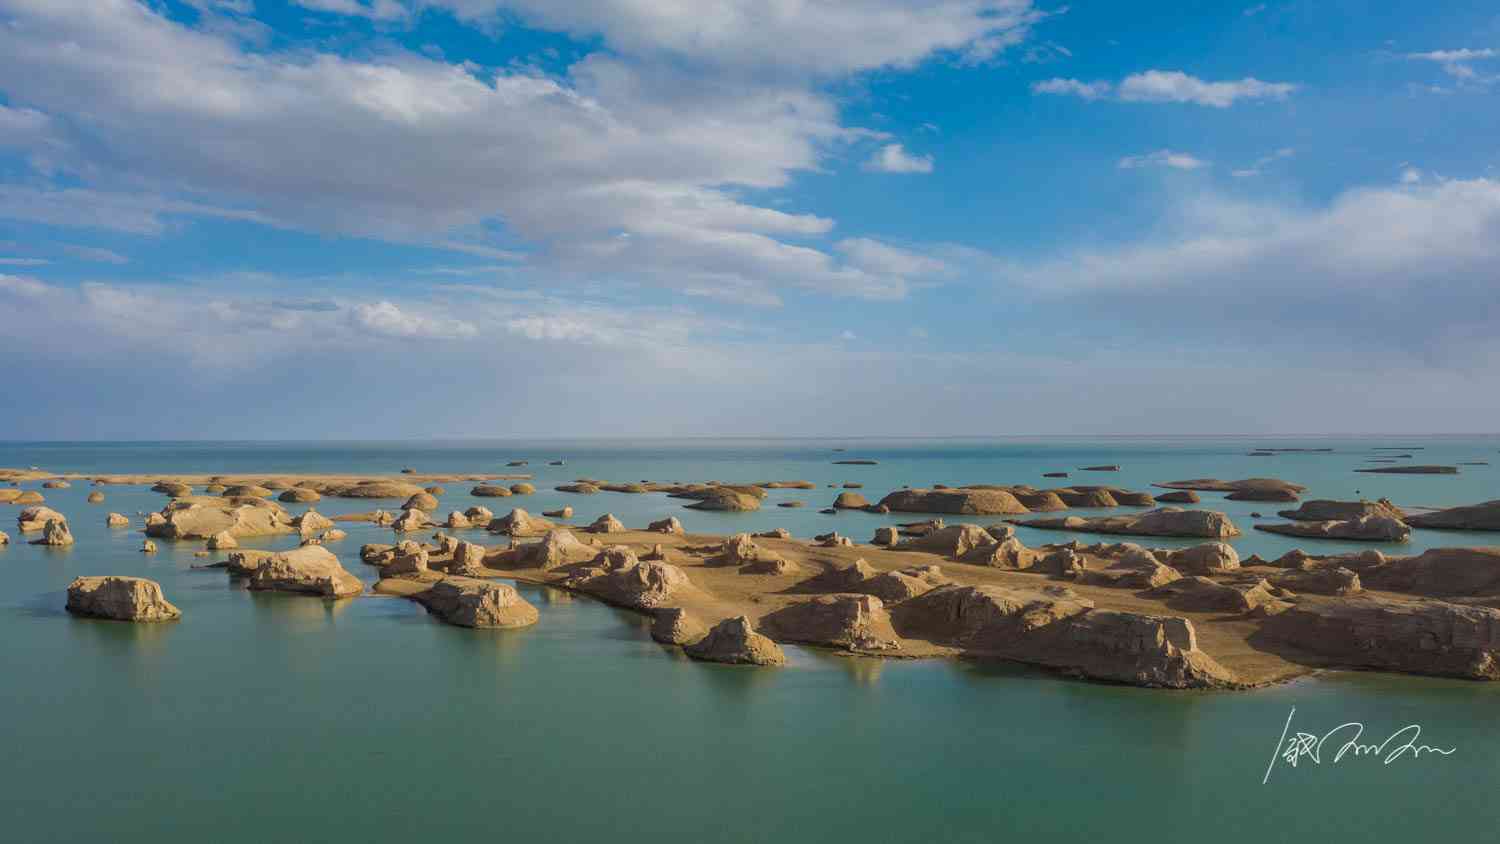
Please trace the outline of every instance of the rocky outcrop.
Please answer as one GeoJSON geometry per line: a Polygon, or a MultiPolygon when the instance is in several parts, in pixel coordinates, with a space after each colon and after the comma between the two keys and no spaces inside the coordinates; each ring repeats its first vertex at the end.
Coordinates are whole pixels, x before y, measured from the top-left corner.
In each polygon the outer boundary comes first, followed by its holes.
{"type": "Polygon", "coordinates": [[[944,575],[937,565],[910,567],[878,574],[862,581],[850,584],[848,591],[864,593],[878,597],[887,604],[896,604],[943,586],[949,585],[953,582],[944,575]]]}
{"type": "Polygon", "coordinates": [[[414,532],[426,528],[430,523],[425,512],[418,509],[407,509],[390,525],[395,532],[414,532]]]}
{"type": "Polygon", "coordinates": [[[470,490],[470,494],[475,497],[509,497],[513,494],[511,490],[504,486],[488,484],[481,484],[474,487],[470,490]]]}
{"type": "Polygon", "coordinates": [[[1435,529],[1481,531],[1500,531],[1500,499],[1475,505],[1458,507],[1413,515],[1406,519],[1407,523],[1414,527],[1435,529]]]}
{"type": "Polygon", "coordinates": [[[1285,593],[1264,579],[1259,579],[1232,584],[1222,584],[1202,576],[1180,578],[1153,590],[1152,597],[1161,599],[1174,609],[1198,612],[1220,612],[1238,614],[1254,613],[1267,615],[1283,611],[1290,605],[1283,600],[1285,593]]]}
{"type": "Polygon", "coordinates": [[[648,531],[672,535],[685,535],[685,530],[683,524],[675,516],[652,522],[648,525],[648,531]]]}
{"type": "Polygon", "coordinates": [[[600,534],[605,534],[622,533],[626,531],[624,524],[612,514],[607,513],[601,516],[588,526],[586,530],[591,533],[600,534]]]}
{"type": "Polygon", "coordinates": [[[1406,520],[1406,514],[1387,499],[1351,501],[1318,499],[1303,502],[1298,508],[1278,511],[1281,517],[1295,521],[1342,521],[1362,518],[1369,516],[1380,516],[1400,520],[1406,520]]]}
{"type": "Polygon", "coordinates": [[[535,624],[539,618],[538,610],[523,598],[513,586],[474,578],[449,576],[411,597],[444,622],[452,625],[473,628],[518,628],[535,624]]]}
{"type": "Polygon", "coordinates": [[[1023,514],[1030,511],[1011,492],[999,489],[909,489],[892,492],[881,500],[880,505],[894,512],[935,513],[969,515],[994,515],[1023,514]]]}
{"type": "Polygon", "coordinates": [[[685,506],[690,509],[709,511],[743,512],[759,510],[760,506],[760,498],[751,493],[734,488],[722,487],[712,487],[694,495],[699,499],[685,506]]]}
{"type": "Polygon", "coordinates": [[[887,526],[876,528],[871,544],[882,546],[895,546],[901,541],[898,531],[895,527],[887,526]]]}
{"type": "Polygon", "coordinates": [[[62,547],[74,545],[75,540],[66,520],[52,519],[46,522],[40,538],[32,540],[30,544],[35,545],[62,547]]]}
{"type": "Polygon", "coordinates": [[[10,536],[3,531],[0,531],[0,546],[2,546],[10,544],[10,536]]]}
{"type": "Polygon", "coordinates": [[[484,560],[487,550],[484,546],[467,542],[458,542],[453,551],[446,570],[451,575],[474,576],[481,576],[485,574],[484,560]]]}
{"type": "Polygon", "coordinates": [[[1500,610],[1435,601],[1405,602],[1360,596],[1338,600],[1298,605],[1265,621],[1260,635],[1273,642],[1283,643],[1338,664],[1413,673],[1491,680],[1500,679],[1500,610]]]}
{"type": "Polygon", "coordinates": [[[719,553],[705,561],[705,565],[729,567],[739,566],[751,568],[747,573],[760,573],[783,574],[796,570],[782,556],[768,549],[762,548],[754,542],[750,534],[741,533],[729,537],[723,544],[719,553]]]}
{"type": "Polygon", "coordinates": [[[1094,533],[1149,536],[1194,537],[1216,539],[1238,536],[1241,532],[1225,514],[1213,511],[1162,508],[1138,514],[1088,518],[1077,516],[1016,521],[1015,524],[1033,528],[1094,533]]]}
{"type": "Polygon", "coordinates": [[[865,509],[870,506],[870,502],[861,494],[857,492],[846,491],[839,494],[832,505],[836,509],[865,509]]]}
{"type": "Polygon", "coordinates": [[[600,552],[598,547],[581,542],[568,530],[555,529],[550,531],[538,542],[521,545],[515,552],[516,563],[519,567],[548,570],[562,566],[591,560],[600,552]]]}
{"type": "Polygon", "coordinates": [[[719,622],[700,641],[687,645],[683,650],[694,659],[724,663],[769,666],[785,665],[785,654],[777,644],[769,638],[755,631],[747,617],[742,615],[719,622]]]}
{"type": "Polygon", "coordinates": [[[473,526],[469,518],[464,514],[458,511],[450,511],[444,522],[444,527],[451,529],[466,529],[473,526]]]}
{"type": "Polygon", "coordinates": [[[266,487],[254,484],[240,484],[226,487],[221,494],[224,498],[269,498],[274,491],[266,487]]]}
{"type": "Polygon", "coordinates": [[[706,635],[707,629],[698,620],[681,608],[665,608],[655,613],[650,635],[655,641],[665,644],[684,646],[700,640],[706,635]]]}
{"type": "Polygon", "coordinates": [[[303,487],[291,487],[280,493],[277,497],[279,501],[287,503],[313,503],[321,500],[323,496],[315,490],[303,487]]]}
{"type": "Polygon", "coordinates": [[[1157,483],[1153,486],[1171,489],[1230,493],[1227,497],[1233,500],[1254,501],[1296,501],[1305,490],[1304,486],[1273,478],[1253,478],[1231,481],[1208,478],[1157,483]]]}
{"type": "Polygon", "coordinates": [[[1392,558],[1378,564],[1361,567],[1353,560],[1344,564],[1358,571],[1366,588],[1442,597],[1500,596],[1500,547],[1483,548],[1447,548],[1431,549],[1417,556],[1392,558]]]}
{"type": "Polygon", "coordinates": [[[131,622],[162,622],[175,620],[181,617],[181,610],[166,600],[158,582],[143,578],[114,576],[77,577],[67,588],[66,610],[76,615],[131,622]]]}
{"type": "Polygon", "coordinates": [[[406,541],[396,546],[388,561],[381,566],[381,577],[412,576],[425,575],[430,569],[430,551],[416,542],[406,541]]]}
{"type": "Polygon", "coordinates": [[[792,605],[767,615],[761,622],[762,628],[779,640],[861,652],[897,650],[900,644],[882,600],[871,594],[836,594],[819,596],[808,601],[792,605]]]}
{"type": "Polygon", "coordinates": [[[995,540],[987,530],[975,524],[957,524],[943,527],[905,541],[896,546],[896,550],[921,551],[956,558],[963,557],[977,548],[995,545],[995,540]]]}
{"type": "Polygon", "coordinates": [[[279,591],[309,594],[332,598],[356,595],[363,591],[362,583],[340,565],[336,556],[321,546],[311,545],[289,551],[273,554],[258,562],[249,578],[248,589],[260,591],[279,591]]]}
{"type": "Polygon", "coordinates": [[[530,495],[536,493],[536,488],[532,483],[520,482],[511,485],[509,488],[512,494],[517,495],[530,495]]]}
{"type": "Polygon", "coordinates": [[[49,521],[60,521],[66,523],[66,517],[56,510],[43,506],[32,506],[21,510],[17,517],[18,529],[23,533],[43,530],[49,521]]]}
{"type": "Polygon", "coordinates": [[[1276,587],[1296,592],[1337,596],[1355,594],[1362,591],[1362,584],[1358,573],[1341,566],[1332,565],[1307,570],[1291,569],[1269,575],[1267,579],[1276,587]]]}
{"type": "Polygon", "coordinates": [[[1411,528],[1399,519],[1383,515],[1367,515],[1361,517],[1338,521],[1308,521],[1254,525],[1255,529],[1276,534],[1307,538],[1384,542],[1403,542],[1410,538],[1411,528]]]}
{"type": "Polygon", "coordinates": [[[563,519],[570,519],[574,516],[575,510],[570,506],[566,506],[556,510],[544,511],[542,515],[548,518],[563,519]]]}
{"type": "Polygon", "coordinates": [[[490,532],[501,533],[514,537],[535,536],[545,534],[554,529],[553,525],[547,521],[533,517],[525,510],[520,508],[515,508],[506,516],[494,519],[489,522],[487,527],[490,532]]]}
{"type": "Polygon", "coordinates": [[[101,492],[96,490],[89,493],[86,499],[87,503],[94,504],[103,503],[105,499],[104,494],[101,492]]]}
{"type": "Polygon", "coordinates": [[[555,487],[555,491],[577,494],[595,494],[599,492],[601,488],[595,484],[583,482],[578,482],[559,485],[555,487]]]}
{"type": "Polygon", "coordinates": [[[1200,497],[1194,492],[1190,490],[1180,490],[1156,495],[1155,499],[1158,503],[1169,504],[1195,504],[1200,502],[1200,497]]]}
{"type": "Polygon", "coordinates": [[[665,607],[680,600],[680,596],[692,586],[687,574],[679,567],[656,561],[639,561],[630,551],[597,557],[594,571],[585,573],[570,585],[609,603],[641,610],[651,610],[665,607]]]}
{"type": "Polygon", "coordinates": [[[313,510],[309,510],[304,513],[292,519],[292,523],[302,537],[306,538],[320,534],[334,527],[334,522],[313,510]]]}
{"type": "Polygon", "coordinates": [[[106,516],[106,526],[112,528],[122,528],[129,527],[130,523],[128,518],[122,514],[111,512],[106,516]]]}
{"type": "Polygon", "coordinates": [[[402,510],[417,510],[425,512],[435,512],[440,505],[438,499],[431,494],[424,491],[410,496],[402,505],[402,510]]]}
{"type": "Polygon", "coordinates": [[[1240,569],[1240,558],[1238,552],[1229,544],[1221,542],[1213,542],[1193,546],[1185,549],[1158,549],[1152,553],[1164,563],[1182,572],[1190,574],[1213,574],[1240,569]]]}
{"type": "Polygon", "coordinates": [[[184,500],[173,501],[159,513],[160,519],[149,519],[146,526],[146,535],[159,538],[183,540],[205,540],[219,533],[228,533],[236,538],[283,534],[291,531],[288,516],[279,507],[270,502],[244,503],[220,499],[184,500]]]}
{"type": "Polygon", "coordinates": [[[161,481],[150,487],[151,491],[165,494],[172,497],[176,498],[188,496],[192,494],[192,487],[183,483],[168,481],[161,481]]]}
{"type": "Polygon", "coordinates": [[[331,484],[319,489],[322,495],[340,498],[375,499],[406,499],[413,495],[424,491],[422,487],[407,482],[379,480],[368,480],[352,483],[331,484]]]}
{"type": "Polygon", "coordinates": [[[231,533],[225,531],[214,535],[208,539],[206,546],[208,550],[230,550],[238,547],[238,542],[231,533]]]}

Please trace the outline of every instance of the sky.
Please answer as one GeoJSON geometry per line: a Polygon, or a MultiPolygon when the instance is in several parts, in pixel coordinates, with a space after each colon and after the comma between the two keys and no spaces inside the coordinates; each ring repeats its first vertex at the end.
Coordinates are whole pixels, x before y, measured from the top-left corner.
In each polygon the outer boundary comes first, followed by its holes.
{"type": "Polygon", "coordinates": [[[0,333],[6,353],[0,439],[359,438],[610,436],[930,436],[1496,432],[1500,406],[1500,8],[1489,2],[1306,0],[1261,3],[956,0],[0,0],[0,333]]]}

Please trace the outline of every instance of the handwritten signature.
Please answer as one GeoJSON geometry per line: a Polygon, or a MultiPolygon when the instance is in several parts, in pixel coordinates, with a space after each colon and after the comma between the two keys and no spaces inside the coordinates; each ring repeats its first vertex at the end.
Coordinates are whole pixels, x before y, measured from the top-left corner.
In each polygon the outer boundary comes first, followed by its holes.
{"type": "Polygon", "coordinates": [[[1325,747],[1333,752],[1326,760],[1332,765],[1347,758],[1372,757],[1387,765],[1404,758],[1416,759],[1424,754],[1453,755],[1457,748],[1441,748],[1419,743],[1422,730],[1421,725],[1409,724],[1399,729],[1379,743],[1360,743],[1365,727],[1361,722],[1347,722],[1337,726],[1320,736],[1304,732],[1292,732],[1291,728],[1296,709],[1292,707],[1263,778],[1263,785],[1268,783],[1272,772],[1279,760],[1295,768],[1302,760],[1309,760],[1314,764],[1322,764],[1325,760],[1325,747]]]}

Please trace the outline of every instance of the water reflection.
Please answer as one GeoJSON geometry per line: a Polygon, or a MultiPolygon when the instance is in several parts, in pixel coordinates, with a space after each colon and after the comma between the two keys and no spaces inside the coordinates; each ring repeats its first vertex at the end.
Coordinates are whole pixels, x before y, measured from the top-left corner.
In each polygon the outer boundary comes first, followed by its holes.
{"type": "Polygon", "coordinates": [[[320,630],[331,626],[336,618],[347,610],[358,598],[347,598],[332,600],[310,595],[285,594],[274,592],[244,590],[250,601],[257,621],[282,629],[298,632],[308,632],[320,630]]]}

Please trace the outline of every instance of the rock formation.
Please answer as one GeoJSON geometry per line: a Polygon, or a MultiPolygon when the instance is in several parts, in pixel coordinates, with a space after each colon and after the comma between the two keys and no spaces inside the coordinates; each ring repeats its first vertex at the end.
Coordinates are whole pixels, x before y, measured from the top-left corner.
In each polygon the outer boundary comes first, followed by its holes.
{"type": "Polygon", "coordinates": [[[655,613],[650,635],[655,641],[665,644],[684,646],[700,640],[706,635],[707,630],[697,619],[691,616],[683,608],[665,608],[655,613]]]}
{"type": "Polygon", "coordinates": [[[52,519],[47,521],[43,528],[43,536],[30,542],[33,545],[54,546],[58,547],[71,546],[75,541],[66,520],[62,519],[52,519]]]}
{"type": "Polygon", "coordinates": [[[1362,518],[1368,516],[1381,516],[1399,520],[1406,520],[1406,514],[1387,499],[1380,499],[1376,501],[1342,501],[1323,499],[1318,499],[1304,502],[1296,509],[1282,510],[1278,513],[1281,517],[1295,521],[1341,521],[1362,518]]]}
{"type": "Polygon", "coordinates": [[[535,624],[540,617],[536,608],[524,599],[513,586],[474,578],[449,576],[436,583],[429,589],[413,594],[412,598],[446,623],[458,626],[474,628],[518,628],[535,624]]]}
{"type": "Polygon", "coordinates": [[[685,535],[685,530],[683,524],[675,516],[652,522],[648,525],[648,531],[672,535],[685,535]]]}
{"type": "Polygon", "coordinates": [[[1030,511],[1010,491],[997,489],[909,489],[892,492],[879,502],[893,512],[905,512],[973,515],[992,515],[1023,514],[1030,511]]]}
{"type": "Polygon", "coordinates": [[[1034,528],[1095,533],[1150,536],[1193,537],[1217,539],[1238,536],[1241,532],[1225,514],[1212,511],[1182,509],[1168,507],[1137,514],[1090,518],[1076,516],[1036,519],[1014,522],[1020,525],[1034,528]]]}
{"type": "Polygon", "coordinates": [[[513,494],[511,490],[504,486],[488,484],[482,484],[471,488],[470,495],[477,497],[509,497],[513,494]]]}
{"type": "Polygon", "coordinates": [[[1256,530],[1291,536],[1309,538],[1383,542],[1403,542],[1410,538],[1411,528],[1399,519],[1383,515],[1368,515],[1339,521],[1305,521],[1254,525],[1256,530]]]}
{"type": "Polygon", "coordinates": [[[131,622],[162,622],[181,618],[181,611],[166,600],[158,583],[144,578],[112,576],[77,577],[67,588],[66,610],[77,615],[131,622]]]}
{"type": "Polygon", "coordinates": [[[785,665],[785,654],[775,642],[754,630],[749,619],[742,615],[722,621],[715,626],[699,641],[688,645],[683,650],[694,659],[724,663],[768,666],[785,665]]]}
{"type": "Polygon", "coordinates": [[[336,556],[321,546],[313,545],[270,555],[258,564],[249,578],[248,588],[252,590],[265,590],[304,593],[334,598],[356,595],[363,591],[363,584],[339,564],[336,556]]]}
{"type": "Polygon", "coordinates": [[[147,519],[146,534],[152,537],[183,540],[205,540],[216,534],[227,532],[237,538],[283,534],[291,531],[290,520],[284,511],[272,502],[241,503],[224,499],[178,499],[169,504],[158,514],[160,518],[147,519]]]}
{"type": "Polygon", "coordinates": [[[808,601],[792,605],[767,615],[762,621],[762,628],[781,641],[795,642],[854,651],[884,651],[900,649],[900,645],[883,602],[880,598],[869,594],[834,594],[818,596],[808,601]]]}
{"type": "Polygon", "coordinates": [[[1500,500],[1494,500],[1475,505],[1458,507],[1413,515],[1405,519],[1412,527],[1454,530],[1487,531],[1500,531],[1500,500]]]}
{"type": "Polygon", "coordinates": [[[591,533],[600,534],[606,534],[621,533],[626,531],[624,524],[612,514],[607,513],[601,516],[588,526],[586,530],[591,533]]]}
{"type": "Polygon", "coordinates": [[[1260,635],[1340,664],[1414,673],[1492,680],[1500,679],[1500,610],[1435,601],[1405,602],[1358,596],[1324,603],[1300,604],[1265,621],[1260,635]]]}

